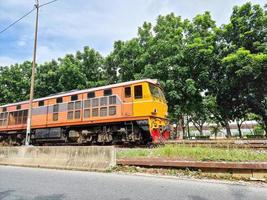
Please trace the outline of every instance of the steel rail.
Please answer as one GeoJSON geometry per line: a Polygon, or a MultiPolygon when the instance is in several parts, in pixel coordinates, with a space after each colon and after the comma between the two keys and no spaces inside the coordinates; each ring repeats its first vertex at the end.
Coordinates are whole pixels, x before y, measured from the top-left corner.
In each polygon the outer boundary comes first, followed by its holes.
{"type": "Polygon", "coordinates": [[[176,160],[166,159],[156,158],[150,159],[146,158],[144,159],[117,159],[117,164],[120,165],[138,166],[149,167],[161,167],[182,168],[188,168],[209,169],[232,169],[239,170],[243,169],[250,170],[267,170],[267,162],[229,162],[207,161],[186,161],[176,160]]]}

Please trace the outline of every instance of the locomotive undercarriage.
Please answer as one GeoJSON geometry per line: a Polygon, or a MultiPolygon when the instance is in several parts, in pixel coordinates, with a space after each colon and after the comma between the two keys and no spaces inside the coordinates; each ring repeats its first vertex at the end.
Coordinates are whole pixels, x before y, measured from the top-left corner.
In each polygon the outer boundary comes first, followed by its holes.
{"type": "MultiPolygon", "coordinates": [[[[38,129],[32,130],[31,137],[31,145],[55,145],[59,144],[80,145],[96,145],[119,144],[145,144],[151,142],[151,137],[149,132],[149,128],[148,124],[146,120],[140,121],[135,121],[115,123],[84,126],[57,127],[53,128],[38,129]]],[[[16,146],[25,144],[25,130],[13,132],[0,133],[0,144],[16,146]]]]}

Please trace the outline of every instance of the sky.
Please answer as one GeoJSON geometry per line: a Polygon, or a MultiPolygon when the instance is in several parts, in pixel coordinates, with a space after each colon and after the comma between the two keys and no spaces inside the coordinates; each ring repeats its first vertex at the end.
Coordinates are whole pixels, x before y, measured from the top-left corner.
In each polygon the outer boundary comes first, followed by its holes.
{"type": "MultiPolygon", "coordinates": [[[[146,21],[155,24],[158,15],[165,15],[172,12],[184,18],[192,19],[196,14],[200,14],[209,10],[213,18],[219,26],[228,22],[232,11],[233,6],[245,4],[248,0],[59,0],[41,8],[39,20],[37,59],[37,63],[43,63],[63,56],[68,53],[74,53],[78,50],[82,50],[84,46],[88,46],[98,51],[104,56],[108,55],[112,51],[114,42],[118,40],[128,40],[136,36],[138,28],[146,21]]],[[[28,60],[32,60],[35,12],[33,12],[17,24],[0,35],[0,66],[4,66],[22,62],[28,60]]],[[[0,31],[32,9],[35,1],[33,0],[0,0],[0,31]]],[[[259,4],[263,6],[267,0],[251,0],[250,2],[259,4]]],[[[41,5],[52,0],[39,0],[41,5]]]]}

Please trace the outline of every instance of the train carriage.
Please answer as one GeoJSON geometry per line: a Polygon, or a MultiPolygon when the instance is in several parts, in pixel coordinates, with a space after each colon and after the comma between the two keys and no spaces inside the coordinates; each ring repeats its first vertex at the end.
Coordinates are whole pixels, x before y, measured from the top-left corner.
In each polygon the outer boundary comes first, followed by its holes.
{"type": "MultiPolygon", "coordinates": [[[[53,95],[33,100],[31,143],[37,145],[59,143],[94,144],[113,143],[145,143],[169,138],[169,132],[167,126],[167,103],[161,88],[156,80],[148,79],[132,81],[122,83],[82,90],[77,90],[53,95]]],[[[25,139],[28,110],[29,104],[27,100],[23,102],[13,103],[0,106],[0,139],[11,144],[22,144],[25,139]]]]}

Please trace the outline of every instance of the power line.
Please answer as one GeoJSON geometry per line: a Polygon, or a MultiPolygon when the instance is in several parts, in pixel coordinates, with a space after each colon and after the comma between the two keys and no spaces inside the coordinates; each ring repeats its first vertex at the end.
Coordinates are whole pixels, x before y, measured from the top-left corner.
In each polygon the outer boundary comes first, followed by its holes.
{"type": "MultiPolygon", "coordinates": [[[[33,9],[32,9],[21,17],[12,23],[2,30],[0,31],[0,35],[1,34],[6,31],[19,22],[24,18],[26,17],[33,12],[36,8],[35,6],[33,9]]],[[[40,5],[39,8],[50,4],[55,2],[59,0],[54,0],[49,2],[48,2],[40,5]]]]}
{"type": "Polygon", "coordinates": [[[36,9],[34,8],[28,12],[18,19],[12,23],[2,30],[1,29],[0,34],[4,32],[16,24],[24,18],[28,16],[30,14],[36,9]]]}
{"type": "Polygon", "coordinates": [[[49,2],[39,5],[41,6],[38,7],[42,7],[55,2],[59,0],[54,0],[49,2]]]}

